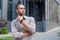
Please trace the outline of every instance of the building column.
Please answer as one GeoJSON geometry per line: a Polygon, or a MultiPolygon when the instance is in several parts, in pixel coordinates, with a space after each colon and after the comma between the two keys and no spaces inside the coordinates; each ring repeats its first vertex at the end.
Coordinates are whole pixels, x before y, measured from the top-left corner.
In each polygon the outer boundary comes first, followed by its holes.
{"type": "Polygon", "coordinates": [[[2,0],[2,18],[3,20],[7,20],[7,15],[8,17],[7,12],[7,6],[8,0],[2,0]]]}
{"type": "Polygon", "coordinates": [[[45,17],[48,22],[49,19],[49,0],[45,0],[45,17]]]}

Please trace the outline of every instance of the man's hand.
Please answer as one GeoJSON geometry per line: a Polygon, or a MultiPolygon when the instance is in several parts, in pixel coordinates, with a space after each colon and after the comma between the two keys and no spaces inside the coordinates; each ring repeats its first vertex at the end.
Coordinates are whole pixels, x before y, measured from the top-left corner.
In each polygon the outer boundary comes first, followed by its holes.
{"type": "Polygon", "coordinates": [[[29,27],[29,25],[24,19],[22,23],[24,27],[27,32],[30,32],[29,27]]]}
{"type": "Polygon", "coordinates": [[[20,22],[20,20],[24,19],[23,18],[23,16],[18,15],[17,17],[17,21],[20,22]]]}
{"type": "Polygon", "coordinates": [[[24,32],[21,37],[22,38],[32,35],[30,33],[26,32],[24,32]]]}

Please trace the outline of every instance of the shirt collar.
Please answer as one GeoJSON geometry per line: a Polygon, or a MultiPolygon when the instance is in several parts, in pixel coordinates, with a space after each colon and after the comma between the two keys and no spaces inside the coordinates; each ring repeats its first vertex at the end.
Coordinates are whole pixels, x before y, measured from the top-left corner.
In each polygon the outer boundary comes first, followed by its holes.
{"type": "Polygon", "coordinates": [[[24,20],[27,20],[25,19],[27,18],[23,17],[24,20]]]}
{"type": "MultiPolygon", "coordinates": [[[[24,16],[23,19],[26,20],[26,16],[24,16]]],[[[17,22],[17,18],[16,16],[16,20],[17,22]]]]}

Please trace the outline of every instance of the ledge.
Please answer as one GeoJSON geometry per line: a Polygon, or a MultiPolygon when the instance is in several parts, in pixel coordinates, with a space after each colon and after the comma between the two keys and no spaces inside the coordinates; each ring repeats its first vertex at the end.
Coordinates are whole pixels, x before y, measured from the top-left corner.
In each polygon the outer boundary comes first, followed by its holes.
{"type": "Polygon", "coordinates": [[[0,34],[0,38],[7,37],[13,37],[12,34],[13,33],[9,33],[7,34],[0,34]]]}

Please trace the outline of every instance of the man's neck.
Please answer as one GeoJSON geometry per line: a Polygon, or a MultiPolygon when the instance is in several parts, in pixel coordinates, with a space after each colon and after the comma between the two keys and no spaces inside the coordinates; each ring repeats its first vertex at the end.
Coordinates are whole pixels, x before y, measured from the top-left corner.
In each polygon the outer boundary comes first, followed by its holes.
{"type": "Polygon", "coordinates": [[[24,15],[20,16],[19,14],[18,17],[24,17],[24,15]]]}

